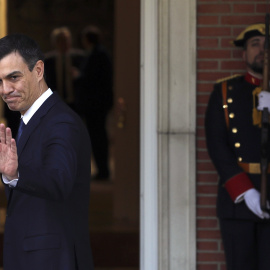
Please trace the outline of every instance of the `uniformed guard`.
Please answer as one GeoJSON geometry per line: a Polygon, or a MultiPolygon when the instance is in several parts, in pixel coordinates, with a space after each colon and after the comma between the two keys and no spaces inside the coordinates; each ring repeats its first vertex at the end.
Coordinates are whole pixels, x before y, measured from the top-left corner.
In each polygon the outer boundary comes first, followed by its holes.
{"type": "Polygon", "coordinates": [[[265,24],[255,24],[248,27],[233,41],[234,45],[243,49],[243,59],[246,64],[246,74],[233,76],[219,80],[215,85],[210,97],[205,118],[206,141],[209,155],[219,175],[217,203],[217,212],[226,258],[227,270],[270,270],[270,215],[260,208],[260,174],[261,146],[261,109],[266,106],[270,108],[270,98],[266,95],[261,95],[263,74],[264,60],[265,24]]]}

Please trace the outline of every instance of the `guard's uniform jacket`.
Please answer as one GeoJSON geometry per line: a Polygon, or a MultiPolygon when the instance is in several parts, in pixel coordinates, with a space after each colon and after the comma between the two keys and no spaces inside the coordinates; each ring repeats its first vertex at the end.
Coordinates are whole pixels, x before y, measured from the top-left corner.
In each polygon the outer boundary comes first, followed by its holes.
{"type": "Polygon", "coordinates": [[[223,218],[260,219],[248,209],[244,201],[237,203],[234,202],[244,192],[253,187],[260,191],[260,180],[261,129],[255,122],[254,117],[256,118],[261,113],[257,111],[257,91],[261,82],[248,73],[244,76],[236,76],[225,79],[215,85],[208,104],[205,121],[206,139],[209,154],[219,175],[217,209],[218,217],[223,218]]]}

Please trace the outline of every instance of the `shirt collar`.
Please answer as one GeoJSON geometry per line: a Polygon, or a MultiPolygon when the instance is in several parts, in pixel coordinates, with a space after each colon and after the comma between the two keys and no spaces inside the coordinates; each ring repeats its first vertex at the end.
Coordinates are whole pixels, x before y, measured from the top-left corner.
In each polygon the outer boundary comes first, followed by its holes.
{"type": "Polygon", "coordinates": [[[50,88],[44,92],[33,104],[26,112],[23,116],[22,114],[21,117],[25,125],[29,122],[31,118],[34,114],[40,107],[48,97],[52,94],[53,94],[52,90],[50,88]]]}

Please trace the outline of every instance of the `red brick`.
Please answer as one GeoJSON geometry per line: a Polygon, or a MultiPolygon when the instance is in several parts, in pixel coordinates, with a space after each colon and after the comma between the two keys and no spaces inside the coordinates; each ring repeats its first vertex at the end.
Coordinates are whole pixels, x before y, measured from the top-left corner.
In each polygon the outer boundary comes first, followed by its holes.
{"type": "MultiPolygon", "coordinates": [[[[197,115],[196,113],[197,121],[197,125],[200,127],[204,127],[205,121],[205,114],[207,106],[197,106],[197,115]],[[201,114],[200,112],[201,110],[201,114]]],[[[201,149],[199,148],[199,150],[203,150],[201,149]]],[[[201,139],[200,137],[199,139],[201,139]]],[[[204,141],[205,143],[205,140],[204,141]]]]}
{"type": "Polygon", "coordinates": [[[212,81],[213,83],[214,84],[218,79],[223,78],[229,76],[229,73],[223,72],[217,72],[219,71],[213,72],[202,72],[202,71],[197,74],[197,79],[201,81],[212,81]]]}
{"type": "Polygon", "coordinates": [[[212,26],[214,27],[197,27],[197,36],[200,37],[214,37],[221,36],[219,37],[226,36],[231,36],[231,28],[229,27],[218,27],[212,26]]]}
{"type": "MultiPolygon", "coordinates": [[[[203,113],[203,115],[197,114],[197,127],[204,128],[205,122],[205,118],[204,120],[205,116],[203,113]]],[[[204,107],[205,107],[206,110],[207,106],[206,104],[205,106],[203,106],[204,107]]],[[[201,107],[202,107],[202,106],[199,106],[201,107]]]]}
{"type": "MultiPolygon", "coordinates": [[[[205,197],[201,196],[198,196],[197,199],[197,204],[201,206],[216,206],[216,197],[214,196],[207,196],[209,197],[203,196],[205,197]]],[[[212,222],[212,220],[207,220],[207,222],[211,223],[212,223],[212,222]]],[[[206,222],[204,219],[203,221],[200,221],[201,223],[206,222]]],[[[211,227],[215,227],[217,226],[212,224],[211,227]]],[[[214,224],[216,224],[216,222],[213,222],[214,224]]],[[[209,224],[207,223],[208,225],[209,227],[209,224]]]]}
{"type": "Polygon", "coordinates": [[[197,130],[197,137],[205,137],[205,130],[202,128],[198,129],[197,130]]]}
{"type": "Polygon", "coordinates": [[[262,21],[262,16],[257,16],[255,15],[251,16],[249,15],[247,16],[236,14],[235,15],[229,16],[222,16],[221,19],[221,25],[243,25],[247,26],[248,25],[257,23],[261,21],[262,21]]]}
{"type": "Polygon", "coordinates": [[[232,26],[232,29],[233,39],[239,35],[247,26],[248,25],[250,24],[246,24],[240,27],[238,26],[232,26]]]}
{"type": "MultiPolygon", "coordinates": [[[[209,208],[209,207],[207,208],[197,208],[197,217],[203,218],[208,217],[206,218],[212,217],[216,217],[216,209],[215,207],[209,208]]],[[[206,239],[210,236],[204,235],[204,239],[206,239]]],[[[197,232],[197,238],[201,238],[200,237],[197,232]]],[[[216,238],[218,237],[213,237],[216,238]]]]}
{"type": "Polygon", "coordinates": [[[223,253],[216,253],[214,252],[210,253],[206,252],[208,253],[199,252],[197,255],[197,259],[200,263],[200,261],[209,262],[215,262],[219,261],[220,262],[225,261],[225,258],[223,253]]]}
{"type": "Polygon", "coordinates": [[[216,194],[217,192],[217,186],[212,184],[213,185],[198,185],[197,188],[197,195],[200,194],[207,194],[211,195],[212,194],[216,194]]]}
{"type": "MultiPolygon", "coordinates": [[[[255,0],[237,0],[237,2],[250,2],[254,3],[254,1],[255,0]]],[[[221,2],[234,2],[235,4],[236,0],[221,0],[221,2]]],[[[259,1],[261,0],[256,0],[255,2],[258,1],[259,1]]],[[[198,0],[200,1],[202,0],[198,0]]]]}
{"type": "Polygon", "coordinates": [[[205,142],[206,144],[205,138],[196,138],[197,147],[200,149],[206,149],[206,145],[205,142]]]}
{"type": "Polygon", "coordinates": [[[213,230],[219,230],[218,224],[217,220],[211,219],[207,218],[209,219],[201,219],[198,221],[197,222],[197,229],[202,230],[200,229],[213,230]]]}
{"type": "Polygon", "coordinates": [[[209,155],[207,151],[199,151],[201,150],[197,151],[197,160],[208,160],[209,161],[210,160],[209,155]]]}
{"type": "Polygon", "coordinates": [[[204,251],[208,250],[210,251],[214,251],[218,250],[218,245],[217,241],[198,241],[197,244],[197,249],[198,251],[202,250],[204,251]]]}
{"type": "MultiPolygon", "coordinates": [[[[212,219],[214,218],[209,219],[211,218],[205,218],[203,219],[198,221],[197,224],[197,229],[205,229],[210,230],[208,229],[212,230],[219,229],[218,222],[219,221],[212,219]]],[[[217,249],[218,248],[214,249],[217,250],[217,249]]]]}
{"type": "Polygon", "coordinates": [[[227,13],[231,12],[231,8],[230,5],[226,4],[198,4],[197,6],[197,10],[198,14],[202,13],[206,14],[205,13],[209,14],[210,13],[219,13],[217,14],[227,13]]]}
{"type": "Polygon", "coordinates": [[[197,116],[204,115],[205,115],[206,107],[207,106],[197,106],[197,116]]]}
{"type": "Polygon", "coordinates": [[[197,38],[197,47],[198,49],[203,48],[218,48],[219,42],[217,38],[210,38],[204,37],[206,38],[197,38]]]}
{"type": "Polygon", "coordinates": [[[225,263],[223,264],[221,264],[220,269],[221,270],[226,270],[227,269],[225,263]]]}
{"type": "Polygon", "coordinates": [[[207,239],[220,239],[220,231],[218,230],[197,230],[197,235],[198,240],[207,239]]]}
{"type": "Polygon", "coordinates": [[[245,68],[245,64],[243,60],[239,61],[223,61],[221,64],[221,68],[224,70],[243,70],[245,68]]]}
{"type": "Polygon", "coordinates": [[[197,175],[197,182],[200,183],[217,183],[218,181],[218,176],[216,172],[214,172],[210,174],[205,174],[201,173],[197,175]]]}
{"type": "Polygon", "coordinates": [[[207,105],[208,104],[209,96],[204,94],[201,94],[197,95],[197,104],[206,104],[207,105]]]}
{"type": "Polygon", "coordinates": [[[197,114],[197,125],[202,126],[204,126],[204,115],[200,117],[199,116],[201,115],[197,114]]]}
{"type": "Polygon", "coordinates": [[[255,5],[253,4],[234,4],[233,7],[233,12],[236,13],[254,13],[255,7],[255,5]]]}
{"type": "Polygon", "coordinates": [[[197,81],[197,92],[207,92],[208,94],[208,98],[209,96],[209,94],[212,92],[213,88],[213,83],[198,83],[197,81]]]}
{"type": "MultiPolygon", "coordinates": [[[[200,123],[199,125],[197,120],[197,127],[196,131],[197,137],[198,139],[203,140],[206,142],[205,128],[204,127],[205,121],[200,121],[200,123]]],[[[198,161],[209,161],[210,159],[208,154],[207,149],[201,150],[203,149],[198,148],[197,151],[197,157],[198,161]]],[[[204,117],[204,115],[197,115],[197,117],[204,117]]]]}
{"type": "Polygon", "coordinates": [[[197,162],[197,171],[202,172],[215,172],[216,170],[213,164],[211,163],[213,162],[197,162]]]}
{"type": "Polygon", "coordinates": [[[219,21],[219,16],[208,15],[206,16],[199,16],[197,22],[198,25],[217,25],[219,21]]]}
{"type": "Polygon", "coordinates": [[[210,264],[198,264],[197,266],[197,270],[216,270],[220,269],[217,267],[219,267],[217,263],[214,264],[214,263],[210,264]]]}
{"type": "Polygon", "coordinates": [[[242,54],[243,56],[243,54],[242,50],[233,50],[232,53],[232,58],[236,60],[237,61],[238,60],[242,60],[243,62],[242,54]]]}
{"type": "Polygon", "coordinates": [[[235,47],[232,42],[233,42],[233,41],[236,37],[237,35],[234,36],[229,38],[222,38],[221,41],[221,47],[224,48],[228,48],[232,50],[236,48],[235,47]]]}
{"type": "Polygon", "coordinates": [[[205,121],[205,115],[201,115],[197,114],[197,128],[204,129],[205,121]],[[198,119],[201,118],[203,119],[198,119]]]}
{"type": "Polygon", "coordinates": [[[198,59],[230,59],[232,54],[230,50],[225,50],[227,49],[222,50],[218,49],[214,50],[206,49],[208,50],[204,49],[203,50],[199,50],[197,55],[198,59]]]}
{"type": "MultiPolygon", "coordinates": [[[[256,12],[264,13],[265,15],[266,10],[269,10],[269,6],[267,2],[266,2],[262,4],[257,4],[256,7],[256,12]]],[[[262,20],[260,22],[264,23],[265,21],[263,17],[262,20]]]]}
{"type": "Polygon", "coordinates": [[[209,69],[212,70],[217,70],[218,68],[218,61],[211,61],[205,60],[203,61],[198,61],[197,66],[197,70],[204,70],[208,69],[209,71],[209,69]]]}

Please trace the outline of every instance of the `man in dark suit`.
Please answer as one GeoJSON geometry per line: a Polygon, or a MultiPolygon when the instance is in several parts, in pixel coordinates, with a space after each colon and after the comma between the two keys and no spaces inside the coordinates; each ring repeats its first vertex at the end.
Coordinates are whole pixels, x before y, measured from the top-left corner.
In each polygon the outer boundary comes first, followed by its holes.
{"type": "Polygon", "coordinates": [[[93,270],[89,235],[88,214],[90,181],[90,140],[86,129],[80,118],[61,99],[57,93],[53,93],[48,87],[44,78],[44,57],[38,46],[32,39],[20,34],[13,34],[0,39],[0,93],[2,98],[7,104],[10,110],[20,112],[22,117],[16,141],[12,136],[11,130],[3,124],[0,125],[0,170],[5,187],[8,202],[4,236],[4,270],[46,270],[51,269],[60,270],[93,270]]]}
{"type": "MultiPolygon", "coordinates": [[[[226,258],[227,270],[268,270],[270,266],[270,229],[269,212],[263,210],[260,205],[261,179],[261,172],[260,168],[261,156],[261,111],[264,106],[269,107],[270,103],[264,96],[261,86],[263,77],[265,32],[265,24],[257,24],[247,27],[236,39],[233,44],[243,49],[243,59],[246,64],[246,75],[235,75],[218,81],[215,85],[209,101],[205,120],[206,140],[209,154],[219,175],[217,206],[217,211],[226,258]]],[[[268,170],[268,182],[270,179],[268,170]]],[[[270,153],[267,155],[269,161],[270,153]]],[[[270,198],[270,192],[267,197],[270,198]]]]}
{"type": "Polygon", "coordinates": [[[98,173],[93,177],[97,180],[106,180],[110,178],[109,159],[109,142],[107,128],[107,119],[110,111],[113,105],[113,75],[111,59],[108,53],[101,44],[100,31],[96,26],[87,26],[82,32],[82,44],[86,51],[87,56],[83,65],[82,66],[80,75],[75,82],[76,88],[77,109],[85,118],[92,144],[93,154],[98,173]]]}

